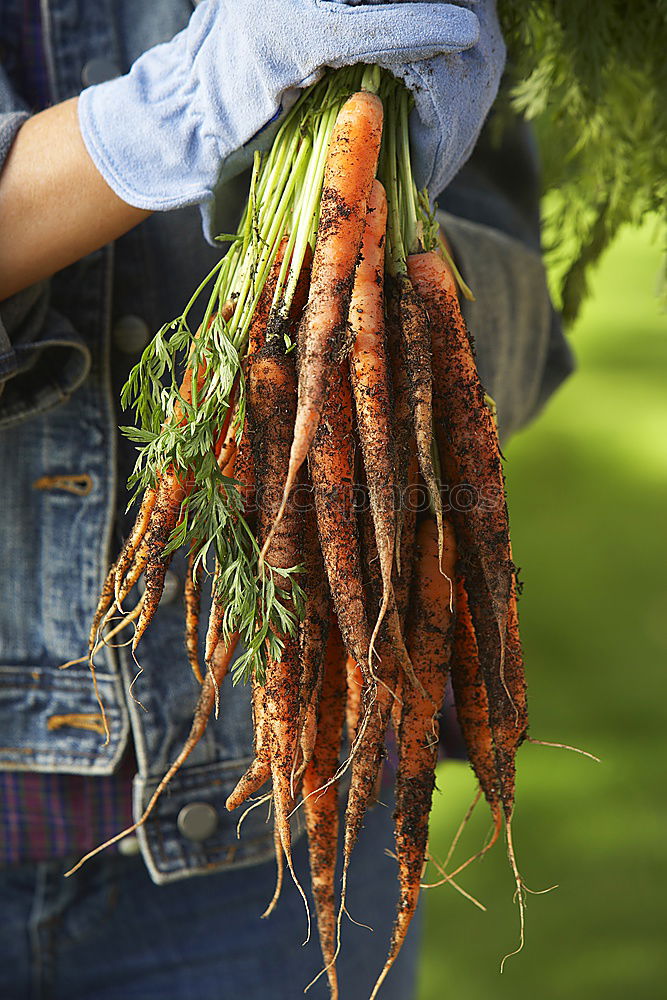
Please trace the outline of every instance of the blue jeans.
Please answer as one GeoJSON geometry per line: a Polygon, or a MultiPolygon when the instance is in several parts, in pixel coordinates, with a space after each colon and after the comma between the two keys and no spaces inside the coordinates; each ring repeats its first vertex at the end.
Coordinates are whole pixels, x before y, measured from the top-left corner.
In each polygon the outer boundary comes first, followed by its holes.
{"type": "MultiPolygon", "coordinates": [[[[273,862],[159,886],[152,883],[140,858],[102,854],[69,879],[62,878],[68,864],[59,862],[22,866],[0,872],[0,997],[4,1000],[236,1000],[296,1000],[323,966],[314,918],[311,941],[303,948],[306,922],[304,905],[286,872],[282,896],[272,917],[259,919],[274,888],[275,866],[273,862]]],[[[373,933],[344,919],[341,953],[338,964],[341,1000],[366,1000],[385,961],[397,900],[396,864],[384,851],[393,847],[390,809],[378,804],[369,812],[351,862],[348,908],[353,919],[373,926],[373,933]]],[[[400,955],[382,990],[382,1000],[412,1000],[418,955],[420,916],[418,912],[400,955]]],[[[294,860],[299,880],[307,891],[309,876],[305,836],[294,845],[294,860]]],[[[325,975],[307,993],[312,1000],[324,1000],[329,994],[325,975]]]]}

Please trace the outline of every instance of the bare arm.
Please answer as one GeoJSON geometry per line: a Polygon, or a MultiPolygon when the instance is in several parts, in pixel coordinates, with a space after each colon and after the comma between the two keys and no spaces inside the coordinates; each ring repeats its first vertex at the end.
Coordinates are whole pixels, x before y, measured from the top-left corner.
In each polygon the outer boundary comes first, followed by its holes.
{"type": "Polygon", "coordinates": [[[119,198],[106,183],[92,162],[80,134],[77,115],[77,97],[50,108],[27,120],[18,133],[0,176],[0,300],[57,271],[123,234],[147,217],[150,212],[132,207],[119,198]]]}

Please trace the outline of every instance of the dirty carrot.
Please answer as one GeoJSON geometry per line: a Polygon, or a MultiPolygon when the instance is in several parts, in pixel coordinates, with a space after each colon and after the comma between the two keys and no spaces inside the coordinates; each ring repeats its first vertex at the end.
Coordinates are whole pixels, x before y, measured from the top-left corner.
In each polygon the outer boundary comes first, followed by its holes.
{"type": "Polygon", "coordinates": [[[253,675],[251,682],[252,688],[252,712],[254,747],[254,759],[233,790],[226,800],[226,808],[230,811],[235,810],[260,788],[270,777],[271,772],[270,763],[270,740],[268,732],[268,721],[265,708],[265,695],[264,688],[253,675]]]}
{"type": "MultiPolygon", "coordinates": [[[[258,498],[258,542],[267,542],[282,497],[296,410],[296,378],[293,353],[285,353],[282,337],[274,337],[255,355],[249,374],[248,399],[248,417],[253,446],[253,456],[258,498]]],[[[289,816],[294,804],[292,778],[299,742],[299,645],[297,636],[288,633],[275,634],[280,646],[269,650],[264,689],[264,704],[270,738],[269,750],[275,817],[288,867],[295,883],[303,895],[293,868],[289,816]]],[[[303,516],[292,490],[289,494],[286,515],[271,536],[265,553],[264,572],[274,575],[276,588],[283,587],[281,572],[302,565],[303,516]]]]}
{"type": "Polygon", "coordinates": [[[346,663],[347,696],[346,701],[346,727],[348,740],[351,746],[355,741],[359,723],[362,703],[363,674],[353,658],[348,656],[346,663]]]}
{"type": "Polygon", "coordinates": [[[336,773],[340,751],[346,700],[345,649],[334,616],[330,621],[317,723],[317,738],[311,759],[305,771],[303,782],[304,812],[309,845],[311,880],[321,948],[333,1000],[339,995],[335,965],[335,874],[338,833],[338,796],[337,783],[331,780],[336,773]]]}
{"type": "MultiPolygon", "coordinates": [[[[401,338],[399,315],[399,287],[396,278],[388,274],[385,281],[387,350],[391,373],[394,448],[395,452],[395,477],[397,502],[396,517],[396,545],[395,560],[397,571],[402,572],[402,559],[401,540],[404,520],[406,516],[404,499],[408,493],[408,473],[415,448],[412,433],[412,415],[408,382],[401,338]]],[[[412,565],[412,550],[407,554],[410,570],[412,565]]]]}
{"type": "Polygon", "coordinates": [[[305,591],[305,611],[300,630],[300,651],[301,655],[299,703],[300,707],[299,724],[301,759],[300,768],[306,767],[312,756],[317,734],[318,707],[329,627],[331,603],[318,535],[316,517],[312,499],[312,489],[306,489],[304,498],[306,502],[304,547],[305,591]]]}
{"type": "Polygon", "coordinates": [[[162,475],[158,488],[157,497],[146,534],[148,558],[144,572],[145,582],[145,599],[141,614],[138,620],[132,646],[133,653],[146,629],[152,620],[162,595],[166,573],[171,561],[172,555],[164,555],[164,551],[172,532],[178,521],[182,504],[191,487],[171,468],[162,475]]]}
{"type": "Polygon", "coordinates": [[[350,358],[350,370],[359,437],[362,449],[383,585],[383,598],[371,641],[371,657],[373,642],[392,597],[392,571],[396,536],[394,456],[387,354],[385,344],[383,284],[387,210],[386,193],[378,180],[373,182],[369,199],[360,260],[356,273],[350,306],[349,318],[354,337],[350,358]]]}
{"type": "Polygon", "coordinates": [[[515,687],[523,671],[519,648],[514,642],[508,650],[508,625],[514,575],[509,536],[509,527],[501,459],[497,431],[480,382],[468,333],[460,311],[453,274],[438,252],[410,256],[408,270],[427,306],[432,339],[433,363],[436,376],[436,430],[439,452],[449,485],[453,520],[487,694],[501,798],[506,818],[513,810],[516,748],[525,736],[525,720],[515,705],[505,676],[511,654],[515,687]],[[474,501],[463,514],[452,491],[463,485],[472,492],[474,501]]]}
{"type": "Polygon", "coordinates": [[[135,557],[136,552],[144,537],[156,500],[157,493],[154,488],[150,488],[145,491],[140,508],[131,531],[118,557],[109,570],[102,588],[89,633],[89,654],[91,654],[96,644],[98,631],[104,616],[111,607],[117,607],[120,611],[120,587],[135,557]]]}
{"type": "Polygon", "coordinates": [[[355,443],[350,382],[346,364],[339,364],[334,372],[323,410],[323,416],[312,444],[309,461],[320,542],[332,597],[346,648],[368,677],[370,635],[362,573],[361,556],[355,506],[355,443]]]}
{"type": "MultiPolygon", "coordinates": [[[[366,812],[375,792],[383,760],[385,735],[396,691],[399,672],[399,662],[389,631],[389,621],[385,620],[380,629],[377,646],[378,659],[373,676],[377,682],[369,692],[368,682],[361,694],[366,699],[364,732],[352,760],[352,773],[345,814],[345,829],[343,845],[343,870],[337,934],[340,943],[340,928],[346,902],[347,881],[352,852],[358,838],[366,812]]],[[[361,515],[362,533],[364,544],[364,563],[366,571],[367,601],[375,612],[380,606],[382,589],[381,576],[378,568],[373,525],[368,506],[364,505],[361,515]]]]}
{"type": "Polygon", "coordinates": [[[492,733],[490,726],[488,698],[479,662],[477,643],[466,591],[461,576],[456,577],[456,619],[451,667],[451,676],[458,720],[465,743],[469,761],[490,808],[496,825],[501,819],[500,792],[496,768],[492,733]]]}
{"type": "Polygon", "coordinates": [[[413,429],[420,469],[429,490],[438,525],[439,544],[442,551],[444,545],[442,502],[438,481],[434,469],[431,450],[433,433],[433,379],[431,343],[428,318],[422,298],[407,275],[402,274],[398,277],[399,300],[399,325],[411,404],[413,429]]]}
{"type": "Polygon", "coordinates": [[[135,556],[137,550],[146,532],[157,498],[157,491],[154,487],[150,487],[145,492],[137,517],[115,565],[115,591],[116,601],[118,601],[121,586],[135,556]]]}
{"type": "Polygon", "coordinates": [[[278,519],[282,516],[290,491],[316,432],[333,368],[349,350],[348,313],[356,265],[361,245],[368,201],[376,171],[381,139],[383,115],[382,102],[376,95],[363,91],[350,96],[339,113],[331,136],[325,167],[317,235],[313,259],[309,298],[299,333],[299,402],[284,494],[278,519]]]}
{"type": "Polygon", "coordinates": [[[504,642],[512,577],[512,564],[509,546],[509,527],[500,450],[497,432],[478,374],[470,339],[460,310],[454,277],[443,258],[436,252],[411,255],[408,259],[409,273],[428,310],[436,391],[436,424],[439,447],[444,435],[451,458],[449,473],[450,497],[460,487],[464,487],[474,495],[466,514],[471,540],[481,564],[497,623],[501,646],[504,642]]]}
{"type": "Polygon", "coordinates": [[[187,656],[195,678],[201,683],[203,682],[199,661],[199,625],[201,602],[201,586],[203,571],[201,566],[195,567],[196,553],[194,549],[189,553],[184,590],[185,618],[185,639],[187,656]]]}
{"type": "Polygon", "coordinates": [[[408,648],[413,666],[426,693],[426,698],[413,686],[404,683],[399,742],[399,752],[394,819],[400,893],[396,917],[387,960],[371,995],[376,996],[403,943],[416,908],[426,856],[428,828],[438,752],[438,712],[444,700],[451,652],[452,600],[450,581],[454,575],[456,552],[452,528],[445,522],[442,560],[436,520],[429,516],[422,521],[418,529],[413,589],[408,636],[408,648]]]}

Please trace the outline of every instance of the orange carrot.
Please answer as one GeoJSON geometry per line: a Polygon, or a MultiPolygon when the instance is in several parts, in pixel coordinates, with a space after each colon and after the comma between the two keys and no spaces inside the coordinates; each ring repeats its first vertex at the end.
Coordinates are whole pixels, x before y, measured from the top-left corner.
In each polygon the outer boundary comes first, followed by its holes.
{"type": "Polygon", "coordinates": [[[300,769],[305,768],[311,759],[316,741],[318,710],[331,607],[322,555],[319,542],[315,512],[312,502],[312,492],[306,492],[305,497],[308,507],[305,513],[304,564],[306,573],[305,584],[306,601],[305,612],[300,629],[301,673],[299,699],[300,707],[299,725],[301,758],[300,769]]]}
{"type": "Polygon", "coordinates": [[[273,911],[279,899],[282,889],[284,877],[284,853],[281,838],[279,825],[274,817],[273,832],[273,839],[276,862],[276,882],[273,895],[268,905],[265,910],[261,915],[262,919],[268,917],[273,911]]]}
{"type": "Polygon", "coordinates": [[[376,179],[371,190],[359,264],[356,273],[349,314],[354,340],[350,357],[350,370],[359,434],[363,455],[383,586],[383,597],[371,645],[387,610],[392,593],[392,570],[396,538],[394,457],[387,357],[385,346],[383,288],[387,205],[383,186],[376,179]]]}
{"type": "Polygon", "coordinates": [[[359,740],[359,728],[356,734],[358,746],[352,760],[352,773],[345,814],[345,830],[343,846],[343,867],[341,897],[338,919],[338,936],[340,932],[340,925],[345,908],[348,872],[353,849],[357,841],[364,817],[375,793],[384,755],[384,740],[396,685],[397,669],[393,650],[381,631],[378,639],[377,650],[380,658],[375,670],[380,682],[375,688],[372,703],[365,713],[363,738],[359,740]]]}
{"type": "Polygon", "coordinates": [[[171,467],[161,476],[157,491],[157,497],[146,534],[148,549],[148,558],[145,570],[145,596],[141,614],[138,620],[132,644],[133,652],[153,617],[162,595],[166,573],[172,558],[171,554],[165,556],[164,551],[171,534],[179,519],[182,504],[192,487],[191,483],[184,482],[171,467]]]}
{"type": "Polygon", "coordinates": [[[406,369],[412,414],[412,421],[420,469],[430,493],[438,525],[439,543],[442,551],[444,542],[442,516],[442,500],[433,465],[431,450],[433,433],[433,377],[428,317],[421,298],[408,276],[402,275],[398,278],[399,300],[399,324],[402,347],[402,354],[406,369]]]}
{"type": "Polygon", "coordinates": [[[229,796],[226,801],[226,808],[231,812],[245,802],[249,796],[253,795],[270,777],[271,773],[270,762],[270,741],[268,731],[268,722],[265,709],[265,694],[263,685],[260,685],[253,674],[252,681],[252,708],[254,743],[254,759],[229,796]]]}
{"type": "Polygon", "coordinates": [[[116,560],[109,569],[102,588],[89,633],[89,655],[92,654],[103,619],[109,610],[120,606],[119,594],[120,586],[134,559],[137,549],[143,540],[156,499],[156,491],[153,487],[145,491],[138,514],[130,534],[116,560]]]}
{"type": "MultiPolygon", "coordinates": [[[[346,808],[341,899],[338,921],[339,926],[345,907],[347,878],[352,852],[358,838],[365,814],[375,793],[384,755],[385,734],[395,696],[399,672],[399,658],[396,651],[395,636],[391,634],[391,614],[382,624],[378,637],[377,650],[380,659],[375,666],[374,675],[378,683],[371,686],[367,680],[361,698],[366,702],[363,737],[359,741],[359,728],[357,734],[358,746],[352,760],[352,775],[346,808]]],[[[364,547],[364,564],[367,575],[367,601],[375,612],[380,606],[382,583],[378,565],[373,526],[368,506],[364,506],[361,513],[361,522],[364,547]]],[[[397,619],[395,608],[392,602],[393,619],[397,619]]]]}
{"type": "MultiPolygon", "coordinates": [[[[296,408],[296,377],[293,352],[286,355],[282,338],[273,338],[254,356],[249,375],[248,398],[248,418],[253,447],[253,456],[258,495],[258,540],[262,543],[267,540],[281,500],[296,408]]],[[[299,743],[299,643],[295,636],[283,633],[277,636],[283,646],[281,656],[268,656],[264,689],[264,704],[270,740],[270,759],[275,815],[287,864],[296,886],[300,888],[292,864],[289,816],[294,804],[292,777],[299,743]]],[[[272,534],[265,556],[265,572],[295,568],[302,563],[303,516],[292,490],[288,498],[287,515],[272,534]]],[[[276,575],[276,587],[285,589],[283,578],[276,575]]],[[[286,592],[283,603],[289,605],[289,596],[286,592]]]]}
{"type": "Polygon", "coordinates": [[[234,478],[243,502],[244,518],[249,519],[254,512],[255,502],[255,484],[254,467],[252,455],[252,448],[248,431],[246,418],[240,441],[237,450],[234,467],[234,478]]]}
{"type": "Polygon", "coordinates": [[[137,550],[146,532],[157,498],[156,488],[150,487],[145,491],[139,511],[131,532],[123,547],[116,563],[115,582],[115,593],[117,601],[123,580],[131,565],[137,550]]]}
{"type": "Polygon", "coordinates": [[[199,683],[203,683],[199,662],[199,625],[201,598],[201,583],[203,572],[201,565],[195,571],[194,564],[196,553],[193,548],[189,555],[184,590],[185,618],[185,634],[186,650],[192,671],[199,683]]]}
{"type": "Polygon", "coordinates": [[[525,736],[526,719],[515,704],[506,678],[512,675],[515,687],[523,673],[520,648],[514,640],[508,644],[508,628],[512,596],[513,574],[501,457],[495,425],[478,376],[470,341],[459,307],[453,275],[437,252],[411,256],[408,261],[409,272],[426,304],[429,313],[437,391],[435,395],[436,433],[441,463],[449,485],[452,512],[468,598],[489,705],[489,714],[501,799],[506,817],[510,817],[513,810],[516,748],[525,736]],[[455,488],[463,486],[473,493],[471,508],[463,511],[456,501],[455,488]]]}
{"type": "Polygon", "coordinates": [[[459,576],[456,580],[456,618],[451,669],[451,676],[458,720],[465,743],[469,761],[497,824],[501,818],[500,790],[497,775],[492,733],[490,727],[488,698],[479,663],[477,644],[466,592],[462,580],[459,576]]]}
{"type": "Polygon", "coordinates": [[[272,310],[272,305],[284,256],[289,240],[288,236],[284,235],[279,245],[269,274],[263,286],[252,317],[248,337],[248,343],[245,360],[247,364],[264,345],[266,341],[266,336],[272,310]]]}
{"type": "MultiPolygon", "coordinates": [[[[239,444],[236,444],[237,429],[231,420],[232,409],[231,404],[221,437],[222,442],[218,459],[218,464],[223,474],[236,479],[245,507],[249,506],[251,492],[254,487],[254,466],[249,432],[246,419],[239,444]]],[[[279,246],[269,274],[264,284],[252,317],[248,337],[248,345],[244,361],[245,375],[249,378],[252,364],[266,342],[267,327],[279,274],[288,240],[285,235],[279,246]]],[[[208,661],[222,633],[225,609],[216,594],[216,581],[219,575],[219,568],[216,564],[213,586],[212,602],[207,633],[205,657],[208,661]]]]}
{"type": "Polygon", "coordinates": [[[117,605],[119,608],[129,595],[138,581],[146,566],[149,554],[149,548],[147,536],[145,534],[137,548],[136,552],[128,569],[120,585],[117,601],[117,605]]]}
{"type": "Polygon", "coordinates": [[[523,655],[519,631],[518,596],[518,586],[516,572],[513,566],[512,587],[510,598],[506,649],[504,667],[504,677],[516,715],[514,729],[514,735],[518,746],[527,737],[528,723],[525,674],[523,663],[523,655]]]}
{"type": "Polygon", "coordinates": [[[216,558],[211,589],[211,603],[205,640],[204,660],[208,664],[222,635],[224,622],[224,606],[221,600],[218,585],[221,568],[216,558]]]}
{"type": "MultiPolygon", "coordinates": [[[[138,620],[132,645],[133,652],[153,617],[161,598],[167,569],[171,560],[171,555],[163,555],[171,533],[178,522],[182,505],[195,484],[189,480],[187,472],[170,467],[160,475],[152,497],[150,490],[146,493],[133,531],[130,537],[132,543],[122,555],[121,568],[134,556],[129,554],[133,547],[135,551],[143,538],[147,541],[148,555],[145,567],[146,591],[141,613],[138,620]]],[[[183,404],[192,402],[193,391],[192,386],[194,371],[188,366],[179,390],[183,403],[178,402],[174,408],[173,421],[182,424],[186,421],[183,404]]],[[[206,363],[201,361],[197,374],[197,387],[202,388],[206,373],[206,363]]],[[[231,316],[235,305],[228,302],[221,308],[222,316],[227,321],[231,316]]],[[[228,428],[232,415],[231,404],[223,422],[223,428],[228,428]]],[[[121,575],[117,573],[116,600],[118,604],[122,579],[121,575]]]]}
{"type": "MultiPolygon", "coordinates": [[[[518,614],[514,574],[513,575],[508,614],[508,623],[504,646],[503,669],[501,678],[502,690],[494,690],[495,674],[489,679],[490,670],[482,657],[482,670],[489,699],[489,710],[500,790],[504,813],[508,825],[513,814],[515,786],[515,760],[517,751],[527,736],[528,724],[524,667],[518,628],[518,614]]],[[[468,591],[472,616],[476,622],[476,630],[480,651],[486,651],[490,645],[488,634],[492,627],[486,608],[479,608],[479,602],[471,599],[468,591]],[[477,627],[479,621],[484,631],[480,632],[477,627]]],[[[480,587],[482,575],[478,570],[475,575],[468,569],[466,585],[469,579],[471,588],[480,587]]]]}
{"type": "Polygon", "coordinates": [[[509,528],[500,451],[496,428],[478,375],[471,344],[460,309],[453,275],[439,253],[432,252],[408,257],[409,273],[427,307],[431,333],[433,364],[436,386],[436,423],[441,460],[446,463],[454,518],[458,512],[456,487],[466,487],[472,494],[472,501],[465,513],[470,537],[483,571],[502,643],[505,635],[512,578],[512,564],[509,546],[509,528]]]}
{"type": "Polygon", "coordinates": [[[237,394],[236,383],[232,390],[227,411],[214,446],[218,467],[223,474],[227,474],[226,470],[235,457],[237,446],[238,427],[236,422],[237,394]]]}
{"type": "Polygon", "coordinates": [[[416,908],[426,856],[428,828],[438,752],[438,729],[437,714],[444,700],[451,652],[452,600],[449,581],[453,578],[456,553],[452,528],[445,523],[445,543],[441,565],[438,531],[435,519],[427,516],[419,526],[408,639],[410,657],[427,697],[410,685],[404,684],[399,741],[399,757],[396,781],[395,833],[400,893],[396,919],[387,960],[371,995],[375,997],[402,945],[416,908]]]}
{"type": "MultiPolygon", "coordinates": [[[[103,616],[112,604],[111,595],[115,595],[114,606],[119,607],[122,601],[127,595],[145,567],[147,559],[137,574],[132,574],[133,580],[129,588],[125,585],[126,575],[130,574],[131,568],[136,561],[137,550],[141,547],[149,529],[159,496],[162,502],[157,512],[162,523],[165,519],[165,494],[170,487],[163,485],[161,476],[156,487],[150,487],[145,491],[140,509],[131,532],[114,564],[109,571],[102,590],[91,627],[89,641],[89,651],[94,648],[98,628],[103,616]]],[[[185,402],[190,403],[192,399],[192,387],[193,371],[188,366],[180,387],[180,395],[185,402]]],[[[146,614],[151,618],[156,606],[155,600],[156,592],[155,586],[144,603],[148,605],[146,614]]],[[[185,419],[182,405],[179,401],[174,408],[173,421],[183,423],[185,419]]],[[[234,303],[226,302],[221,311],[224,319],[228,320],[233,315],[234,303]]],[[[198,372],[198,385],[201,389],[205,377],[206,365],[201,363],[198,372]]],[[[152,553],[155,547],[155,538],[153,536],[150,547],[152,553]]],[[[142,633],[148,622],[140,620],[142,633]]],[[[171,472],[166,475],[168,480],[172,479],[174,474],[171,472]]],[[[232,412],[228,410],[227,425],[232,412]]],[[[161,595],[161,587],[157,600],[161,595]]]]}
{"type": "MultiPolygon", "coordinates": [[[[293,409],[295,405],[295,386],[293,382],[293,357],[282,355],[282,372],[278,337],[273,338],[273,346],[265,347],[266,333],[259,325],[251,327],[247,358],[248,392],[248,410],[236,461],[235,474],[243,500],[246,514],[258,505],[259,537],[266,532],[275,511],[277,493],[275,480],[284,474],[274,452],[285,451],[285,434],[282,444],[272,439],[280,435],[281,427],[276,426],[277,420],[286,421],[290,433],[293,427],[293,409]],[[255,474],[255,457],[259,460],[259,476],[255,474]],[[276,375],[276,385],[272,385],[272,374],[276,375]],[[255,496],[257,479],[260,487],[255,496]],[[266,467],[270,460],[272,472],[266,467]],[[274,361],[277,371],[272,369],[274,361]]],[[[252,688],[254,747],[254,760],[227,799],[226,808],[232,812],[259,789],[271,776],[271,722],[267,708],[265,687],[253,675],[252,688]]],[[[298,282],[290,318],[291,323],[300,315],[303,305],[309,272],[310,259],[306,257],[298,282]]],[[[272,555],[269,562],[275,566],[272,555]]]]}
{"type": "Polygon", "coordinates": [[[346,657],[345,649],[335,620],[332,616],[326,650],[321,696],[317,720],[317,738],[312,757],[304,774],[303,787],[303,803],[309,846],[311,881],[317,917],[320,942],[333,1000],[339,995],[334,961],[335,945],[335,891],[334,886],[338,832],[338,795],[337,782],[330,781],[337,771],[345,710],[346,679],[344,666],[346,657]]]}
{"type": "Polygon", "coordinates": [[[360,91],[349,98],[339,113],[332,133],[325,168],[318,229],[313,259],[309,298],[299,334],[300,359],[299,376],[299,402],[283,500],[277,519],[282,516],[290,491],[316,432],[325,398],[335,365],[349,350],[348,314],[355,269],[362,240],[367,204],[376,170],[382,131],[382,104],[377,95],[360,91]]]}
{"type": "MultiPolygon", "coordinates": [[[[258,495],[258,533],[260,538],[267,537],[283,494],[286,462],[281,462],[285,448],[286,435],[291,432],[296,408],[296,380],[293,354],[286,354],[281,340],[272,340],[253,359],[249,377],[248,404],[249,429],[252,442],[255,476],[258,495]]],[[[299,509],[294,496],[290,493],[290,516],[285,526],[281,525],[271,538],[271,558],[265,562],[279,569],[289,569],[302,561],[298,542],[301,536],[302,513],[299,509]]]]}
{"type": "MultiPolygon", "coordinates": [[[[227,476],[234,479],[244,501],[244,508],[249,506],[249,499],[254,486],[254,469],[251,449],[247,426],[244,425],[244,429],[241,441],[238,448],[233,453],[223,472],[227,476]]],[[[205,645],[205,662],[209,661],[215,648],[223,635],[224,623],[224,602],[221,598],[218,587],[220,572],[220,567],[216,559],[212,584],[211,603],[205,645]]]]}
{"type": "Polygon", "coordinates": [[[426,493],[420,480],[415,442],[412,438],[408,451],[408,464],[404,490],[400,498],[402,517],[402,530],[394,574],[393,588],[401,629],[405,628],[414,563],[414,554],[418,508],[421,502],[425,500],[426,493]]]}
{"type": "Polygon", "coordinates": [[[359,724],[362,702],[363,675],[360,669],[352,657],[348,656],[346,663],[347,697],[346,704],[346,725],[348,742],[352,745],[355,740],[359,724]]]}
{"type": "Polygon", "coordinates": [[[103,626],[103,620],[105,616],[114,603],[114,592],[116,585],[116,578],[119,560],[116,560],[109,569],[99,596],[98,601],[89,632],[88,645],[89,655],[91,656],[96,646],[99,632],[103,626]]]}
{"type": "MultiPolygon", "coordinates": [[[[416,535],[417,507],[417,486],[420,481],[419,477],[418,464],[414,439],[411,439],[409,448],[410,462],[407,476],[405,480],[406,486],[401,497],[402,513],[402,528],[400,538],[399,552],[394,569],[393,591],[396,604],[397,620],[401,635],[405,632],[414,562],[414,554],[416,535]]],[[[398,738],[403,700],[402,696],[403,682],[403,670],[399,669],[396,690],[396,694],[391,711],[392,726],[398,738]]]]}
{"type": "Polygon", "coordinates": [[[363,583],[360,548],[354,500],[355,485],[355,444],[352,417],[352,401],[347,366],[340,364],[334,373],[323,412],[323,417],[312,445],[309,460],[320,542],[330,588],[339,624],[347,650],[359,665],[365,676],[369,677],[369,654],[370,636],[363,583]]]}
{"type": "MultiPolygon", "coordinates": [[[[366,501],[361,504],[360,519],[363,559],[365,571],[365,583],[370,606],[375,607],[382,593],[382,579],[374,526],[367,497],[367,486],[362,481],[357,487],[359,495],[366,497],[366,501]]],[[[402,674],[412,684],[419,687],[420,683],[415,673],[406,647],[400,620],[398,614],[395,597],[392,590],[391,598],[385,618],[381,625],[385,640],[392,650],[392,657],[396,671],[395,683],[391,690],[393,701],[398,700],[398,687],[402,680],[402,674]]]]}
{"type": "Polygon", "coordinates": [[[291,831],[289,818],[295,803],[295,796],[292,779],[298,746],[299,692],[299,649],[298,640],[291,636],[283,636],[283,652],[279,659],[268,658],[264,696],[270,743],[269,749],[275,818],[288,867],[296,885],[300,888],[293,866],[291,851],[291,831]]]}
{"type": "MultiPolygon", "coordinates": [[[[411,466],[412,456],[415,450],[414,438],[412,434],[412,418],[409,389],[400,331],[399,306],[400,299],[398,282],[388,274],[386,280],[386,316],[387,348],[391,371],[393,422],[393,435],[396,456],[395,471],[396,492],[398,501],[396,516],[396,567],[400,574],[402,570],[401,539],[404,519],[406,515],[404,503],[408,492],[408,471],[411,466]]],[[[408,567],[412,567],[412,547],[408,554],[408,567]]]]}

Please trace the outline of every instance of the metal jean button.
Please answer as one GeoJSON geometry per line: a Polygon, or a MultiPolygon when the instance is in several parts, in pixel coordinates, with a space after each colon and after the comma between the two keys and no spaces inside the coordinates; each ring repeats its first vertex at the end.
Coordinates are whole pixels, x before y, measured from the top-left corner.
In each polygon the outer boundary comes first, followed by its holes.
{"type": "Polygon", "coordinates": [[[86,87],[102,83],[115,78],[121,75],[121,69],[115,61],[108,57],[103,56],[90,59],[83,67],[81,75],[82,83],[86,87]]]}
{"type": "Polygon", "coordinates": [[[134,856],[140,852],[139,840],[134,836],[128,836],[120,841],[118,845],[119,853],[124,856],[134,856]]]}
{"type": "Polygon", "coordinates": [[[150,331],[146,322],[138,316],[129,314],[118,319],[113,325],[112,334],[114,344],[117,350],[129,354],[136,354],[142,351],[148,343],[150,338],[150,331]]]}
{"type": "Polygon", "coordinates": [[[192,841],[203,841],[209,838],[216,831],[218,824],[218,815],[214,807],[204,802],[193,802],[183,807],[180,811],[177,818],[177,826],[181,834],[186,838],[192,841]]]}

